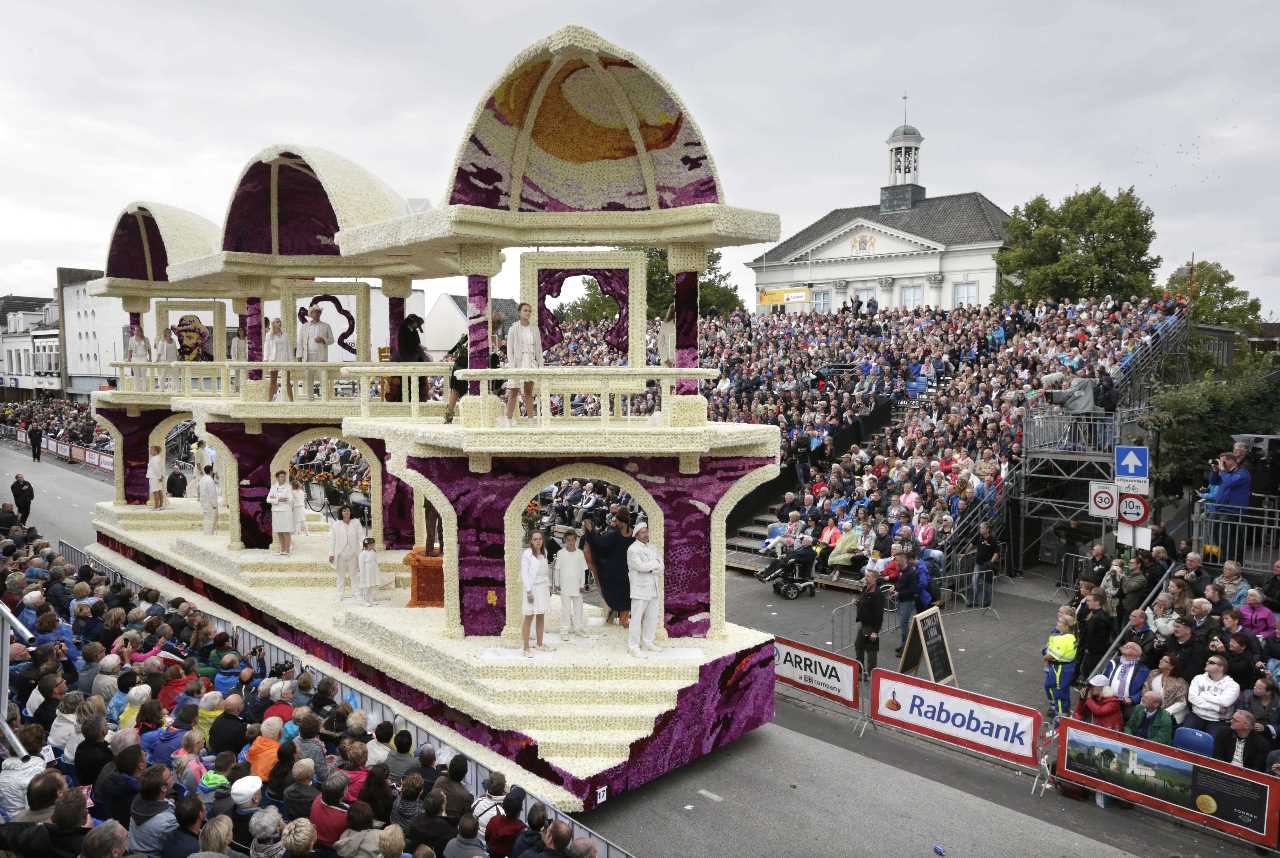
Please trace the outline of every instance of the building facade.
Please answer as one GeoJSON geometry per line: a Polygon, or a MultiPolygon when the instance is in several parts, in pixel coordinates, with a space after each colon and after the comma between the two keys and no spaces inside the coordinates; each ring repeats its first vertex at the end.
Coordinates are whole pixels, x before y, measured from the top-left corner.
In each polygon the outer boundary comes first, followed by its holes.
{"type": "Polygon", "coordinates": [[[762,312],[834,312],[846,303],[876,301],[880,308],[925,306],[946,308],[990,302],[998,281],[995,253],[1003,245],[1008,215],[979,192],[929,198],[919,181],[921,133],[911,125],[897,127],[888,140],[889,174],[878,204],[836,209],[747,264],[755,275],[757,311],[762,312]]]}
{"type": "Polygon", "coordinates": [[[38,396],[57,395],[61,390],[57,305],[50,299],[15,296],[0,297],[0,367],[3,371],[3,401],[22,401],[38,396]]]}

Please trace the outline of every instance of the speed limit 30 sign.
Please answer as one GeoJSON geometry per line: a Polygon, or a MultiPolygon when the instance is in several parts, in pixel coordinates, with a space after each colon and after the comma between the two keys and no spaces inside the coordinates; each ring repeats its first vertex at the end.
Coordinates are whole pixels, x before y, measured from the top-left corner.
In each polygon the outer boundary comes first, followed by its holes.
{"type": "Polygon", "coordinates": [[[1120,494],[1118,508],[1118,519],[1120,523],[1136,526],[1145,524],[1150,516],[1150,506],[1146,497],[1134,494],[1120,494]]]}
{"type": "Polygon", "coordinates": [[[1089,514],[1095,517],[1116,519],[1119,497],[1116,484],[1108,482],[1091,482],[1089,486],[1089,514]]]}

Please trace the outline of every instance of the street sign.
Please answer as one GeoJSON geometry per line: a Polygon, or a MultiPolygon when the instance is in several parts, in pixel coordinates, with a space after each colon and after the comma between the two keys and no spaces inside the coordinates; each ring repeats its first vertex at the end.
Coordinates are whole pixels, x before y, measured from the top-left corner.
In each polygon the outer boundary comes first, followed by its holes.
{"type": "Polygon", "coordinates": [[[1100,482],[1089,482],[1089,515],[1096,517],[1113,519],[1117,517],[1117,512],[1119,497],[1117,487],[1114,483],[1100,482]]]}
{"type": "Polygon", "coordinates": [[[1150,480],[1146,478],[1139,478],[1117,477],[1115,484],[1118,491],[1122,494],[1133,494],[1146,496],[1150,496],[1150,480]]]}
{"type": "Polygon", "coordinates": [[[1120,523],[1136,526],[1145,524],[1150,517],[1150,504],[1144,496],[1129,494],[1120,494],[1118,508],[1118,519],[1120,523]]]}
{"type": "Polygon", "coordinates": [[[1137,527],[1126,524],[1117,524],[1116,539],[1119,544],[1131,546],[1139,550],[1151,550],[1151,527],[1137,527]]]}
{"type": "Polygon", "coordinates": [[[1115,449],[1114,470],[1116,477],[1149,478],[1149,449],[1144,446],[1117,446],[1115,449]]]}

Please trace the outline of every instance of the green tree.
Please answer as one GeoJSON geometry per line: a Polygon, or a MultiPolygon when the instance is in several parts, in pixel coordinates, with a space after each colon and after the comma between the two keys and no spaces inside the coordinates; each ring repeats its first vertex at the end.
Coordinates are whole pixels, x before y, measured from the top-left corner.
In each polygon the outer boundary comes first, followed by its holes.
{"type": "Polygon", "coordinates": [[[1165,287],[1168,292],[1188,295],[1194,319],[1201,323],[1228,327],[1255,334],[1261,321],[1261,301],[1246,290],[1230,285],[1235,277],[1218,262],[1199,260],[1194,263],[1194,278],[1191,265],[1185,265],[1170,274],[1165,287]]]}
{"type": "Polygon", "coordinates": [[[996,301],[1055,299],[1075,300],[1084,297],[1151,295],[1160,258],[1149,253],[1155,235],[1152,212],[1130,188],[1117,191],[1114,198],[1099,186],[1068,196],[1056,207],[1041,195],[1014,209],[1006,227],[1005,246],[995,255],[1001,278],[994,297],[996,301]]]}
{"type": "Polygon", "coordinates": [[[617,317],[619,313],[618,303],[612,298],[603,294],[595,278],[586,277],[585,282],[585,293],[576,300],[561,305],[555,312],[558,317],[565,321],[581,321],[596,322],[617,317]]]}
{"type": "MultiPolygon", "coordinates": [[[[731,283],[729,273],[720,268],[722,256],[719,250],[708,250],[708,270],[699,278],[699,311],[704,315],[715,313],[722,316],[745,307],[731,283]]],[[[647,252],[647,294],[648,314],[649,318],[662,318],[674,300],[674,277],[668,269],[666,250],[649,248],[647,252]]]]}
{"type": "Polygon", "coordinates": [[[1184,488],[1196,488],[1204,484],[1208,461],[1231,447],[1232,434],[1271,434],[1280,422],[1280,383],[1267,377],[1280,365],[1274,354],[1240,355],[1228,370],[1210,371],[1199,380],[1160,391],[1152,399],[1153,410],[1148,421],[1159,433],[1158,453],[1154,475],[1162,495],[1178,496],[1184,488]]]}

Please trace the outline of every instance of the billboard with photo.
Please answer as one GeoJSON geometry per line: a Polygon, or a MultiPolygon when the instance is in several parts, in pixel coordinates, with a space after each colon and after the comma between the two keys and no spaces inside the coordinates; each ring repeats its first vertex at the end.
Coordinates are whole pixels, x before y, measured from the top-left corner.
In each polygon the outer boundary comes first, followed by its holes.
{"type": "Polygon", "coordinates": [[[1259,844],[1274,848],[1277,843],[1277,816],[1280,812],[1280,778],[1068,718],[1060,720],[1057,777],[1259,844]]]}

